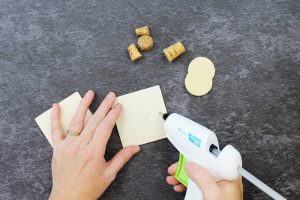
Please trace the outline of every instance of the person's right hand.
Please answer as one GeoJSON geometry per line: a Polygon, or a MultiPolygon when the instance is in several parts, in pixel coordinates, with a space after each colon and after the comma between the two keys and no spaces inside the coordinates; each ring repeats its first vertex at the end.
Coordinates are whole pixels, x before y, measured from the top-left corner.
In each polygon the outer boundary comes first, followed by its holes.
{"type": "MultiPolygon", "coordinates": [[[[190,178],[196,183],[202,192],[204,200],[239,200],[243,199],[243,191],[242,178],[240,177],[234,181],[223,180],[216,182],[206,169],[193,162],[187,162],[185,165],[185,170],[190,178]]],[[[179,163],[175,163],[168,168],[169,175],[166,180],[168,184],[173,185],[175,192],[182,192],[187,189],[175,179],[175,173],[179,163]]]]}
{"type": "Polygon", "coordinates": [[[201,190],[203,195],[204,200],[239,200],[243,199],[243,192],[242,177],[240,177],[236,180],[232,181],[223,180],[216,182],[206,169],[193,162],[188,161],[185,165],[185,170],[190,178],[191,179],[196,183],[201,190]]]}

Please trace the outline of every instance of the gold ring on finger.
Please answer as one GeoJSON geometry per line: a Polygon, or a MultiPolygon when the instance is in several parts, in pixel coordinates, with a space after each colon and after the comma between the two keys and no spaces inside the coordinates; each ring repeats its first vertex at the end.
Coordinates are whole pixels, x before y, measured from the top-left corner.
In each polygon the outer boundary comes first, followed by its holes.
{"type": "Polygon", "coordinates": [[[67,130],[67,135],[73,136],[77,136],[81,133],[77,132],[71,130],[67,130]]]}

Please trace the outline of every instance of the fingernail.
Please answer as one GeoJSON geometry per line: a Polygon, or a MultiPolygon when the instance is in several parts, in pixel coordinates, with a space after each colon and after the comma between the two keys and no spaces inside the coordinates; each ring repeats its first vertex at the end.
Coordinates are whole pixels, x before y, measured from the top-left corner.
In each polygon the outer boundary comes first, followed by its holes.
{"type": "Polygon", "coordinates": [[[117,92],[115,90],[111,90],[111,92],[113,92],[117,97],[117,92]]]}
{"type": "Polygon", "coordinates": [[[122,108],[122,105],[119,103],[117,103],[115,107],[122,108]]]}
{"type": "Polygon", "coordinates": [[[178,191],[178,186],[176,185],[174,186],[173,187],[174,191],[178,191]]]}
{"type": "Polygon", "coordinates": [[[53,103],[53,107],[57,106],[56,105],[56,103],[53,103]]]}
{"type": "Polygon", "coordinates": [[[113,109],[115,109],[121,106],[121,107],[123,106],[119,103],[117,103],[113,105],[112,108],[113,109]]]}
{"type": "Polygon", "coordinates": [[[136,153],[140,151],[140,147],[137,145],[133,148],[133,152],[136,153]]]}
{"type": "Polygon", "coordinates": [[[110,92],[106,95],[108,96],[106,97],[111,99],[115,97],[116,96],[115,93],[111,92],[110,92]]]}
{"type": "Polygon", "coordinates": [[[93,91],[94,90],[88,90],[86,93],[87,97],[88,96],[92,95],[93,91]]]}

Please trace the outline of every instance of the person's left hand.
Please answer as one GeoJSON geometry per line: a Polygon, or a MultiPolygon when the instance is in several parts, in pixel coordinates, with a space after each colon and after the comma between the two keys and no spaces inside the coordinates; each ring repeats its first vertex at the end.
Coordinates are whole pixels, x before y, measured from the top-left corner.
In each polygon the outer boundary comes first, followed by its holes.
{"type": "Polygon", "coordinates": [[[86,93],[79,106],[76,113],[68,129],[81,134],[79,136],[65,135],[61,126],[60,119],[60,110],[58,104],[53,104],[52,117],[51,115],[53,148],[52,169],[53,184],[51,194],[49,200],[81,200],[98,199],[115,178],[117,174],[127,162],[140,150],[139,146],[131,146],[124,148],[117,153],[110,161],[106,161],[104,157],[106,146],[111,134],[111,132],[117,119],[121,112],[122,108],[120,104],[113,106],[116,99],[116,94],[110,92],[103,101],[93,116],[92,116],[84,127],[84,123],[87,111],[94,97],[94,92],[90,90],[86,93]]]}

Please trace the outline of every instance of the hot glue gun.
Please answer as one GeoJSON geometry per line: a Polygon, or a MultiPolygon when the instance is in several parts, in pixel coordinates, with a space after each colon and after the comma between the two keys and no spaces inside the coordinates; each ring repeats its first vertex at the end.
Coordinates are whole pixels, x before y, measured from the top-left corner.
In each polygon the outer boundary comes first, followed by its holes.
{"type": "MultiPolygon", "coordinates": [[[[206,168],[215,179],[216,180],[235,180],[241,175],[266,193],[274,199],[285,199],[285,198],[262,182],[244,169],[242,167],[242,159],[238,150],[231,145],[227,145],[221,151],[219,148],[219,144],[215,133],[203,126],[187,118],[175,113],[171,114],[162,114],[165,121],[164,128],[168,139],[183,156],[188,160],[197,163],[206,168]]],[[[196,183],[189,179],[185,200],[203,199],[202,193],[196,183]]]]}

